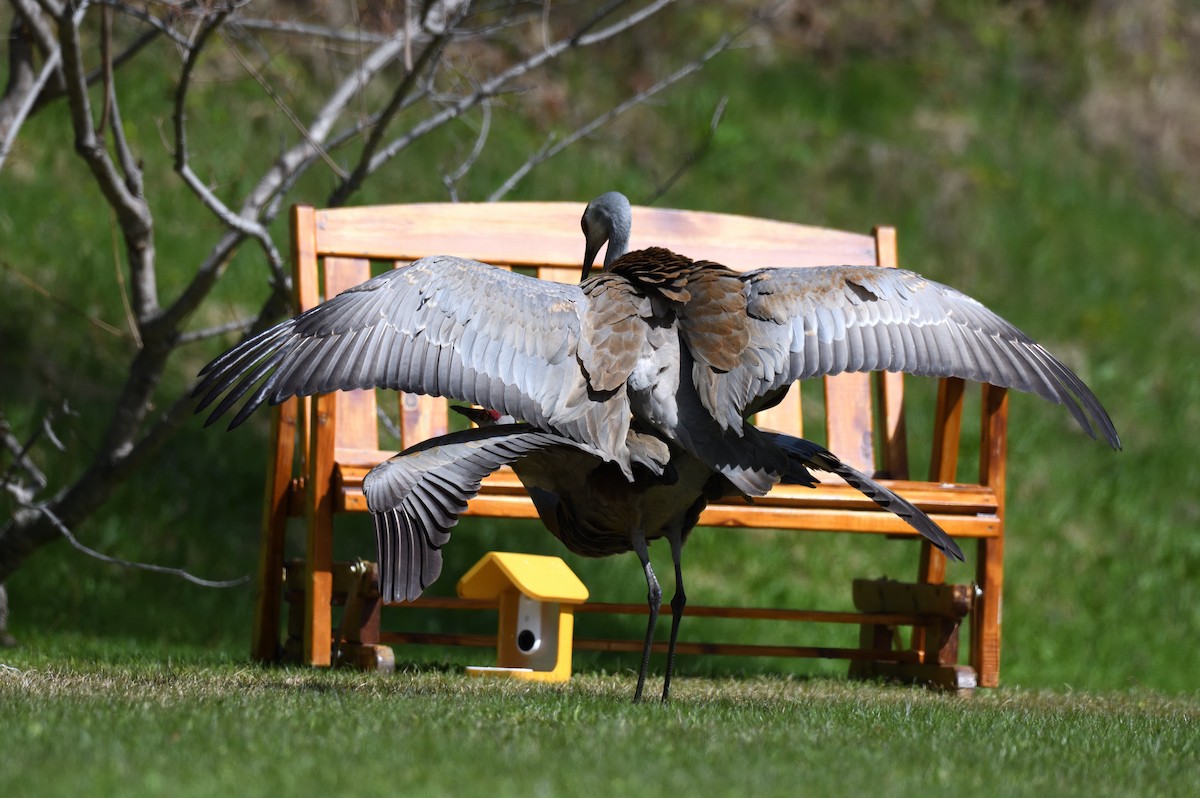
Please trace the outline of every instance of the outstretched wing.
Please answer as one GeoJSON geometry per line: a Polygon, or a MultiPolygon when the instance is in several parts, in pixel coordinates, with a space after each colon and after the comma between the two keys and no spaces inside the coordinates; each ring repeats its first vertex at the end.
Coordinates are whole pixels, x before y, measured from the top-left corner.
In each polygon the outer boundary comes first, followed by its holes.
{"type": "Polygon", "coordinates": [[[553,446],[567,446],[595,452],[561,436],[540,431],[526,424],[507,424],[486,428],[475,428],[434,438],[408,449],[372,469],[363,480],[363,491],[375,523],[382,594],[386,602],[414,600],[440,575],[442,564],[441,550],[468,501],[479,491],[482,479],[503,465],[510,464],[536,451],[553,446]]]}
{"type": "MultiPolygon", "coordinates": [[[[1113,423],[1095,395],[1069,368],[1020,330],[963,293],[905,270],[865,267],[826,267],[797,269],[765,269],[744,274],[750,341],[737,367],[712,377],[717,383],[711,401],[717,407],[753,413],[757,403],[795,380],[845,372],[885,370],[940,377],[958,377],[1030,392],[1066,407],[1093,438],[1099,432],[1114,448],[1121,446],[1113,423]]],[[[725,423],[740,422],[741,414],[727,418],[714,412],[725,423]]]]}
{"type": "MultiPolygon", "coordinates": [[[[829,451],[810,441],[778,433],[764,433],[780,448],[804,466],[836,474],[878,505],[906,522],[946,555],[959,561],[966,561],[963,553],[955,541],[921,510],[898,494],[843,462],[829,451]]],[[[796,481],[806,483],[803,478],[796,481]]]]}
{"type": "Polygon", "coordinates": [[[581,441],[593,442],[611,457],[624,443],[630,414],[623,390],[598,401],[589,399],[588,384],[575,359],[587,301],[579,287],[543,281],[461,258],[435,256],[386,272],[244,342],[207,365],[193,395],[201,397],[199,412],[225,393],[206,423],[212,423],[244,396],[249,396],[229,425],[235,427],[265,401],[276,404],[291,396],[379,387],[454,398],[483,405],[581,441]]]}

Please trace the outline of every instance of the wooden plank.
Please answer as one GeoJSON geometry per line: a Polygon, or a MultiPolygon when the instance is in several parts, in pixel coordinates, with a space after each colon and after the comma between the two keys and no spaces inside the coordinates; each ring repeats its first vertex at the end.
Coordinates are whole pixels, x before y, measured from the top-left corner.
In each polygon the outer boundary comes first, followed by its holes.
{"type": "Polygon", "coordinates": [[[310,206],[293,206],[291,219],[293,254],[293,286],[298,310],[302,312],[316,306],[320,301],[317,263],[318,257],[316,219],[316,211],[310,206]]]}
{"type": "MultiPolygon", "coordinates": [[[[881,660],[893,662],[917,662],[915,652],[891,650],[867,650],[855,648],[800,646],[755,645],[678,641],[676,649],[677,653],[691,655],[752,656],[765,657],[797,657],[856,660],[881,660]]],[[[496,647],[495,635],[385,631],[380,633],[380,642],[395,645],[421,644],[455,646],[496,647]]],[[[638,640],[603,639],[575,636],[573,642],[573,649],[629,653],[641,653],[644,642],[638,640]]],[[[665,654],[668,645],[664,642],[655,642],[652,651],[665,654]]]]}
{"type": "Polygon", "coordinates": [[[755,418],[755,424],[764,429],[785,433],[798,437],[803,437],[802,393],[799,384],[793,384],[784,397],[776,406],[759,412],[755,418]]]}
{"type": "MultiPolygon", "coordinates": [[[[882,427],[881,448],[882,470],[887,476],[897,479],[907,479],[909,475],[907,433],[904,408],[904,374],[891,372],[876,374],[877,401],[882,427]]],[[[886,268],[898,268],[897,234],[893,226],[876,226],[873,231],[877,265],[886,268]]]]}
{"type": "MultiPolygon", "coordinates": [[[[433,254],[451,254],[483,261],[525,266],[549,265],[574,268],[581,266],[582,246],[579,225],[584,203],[459,203],[359,207],[322,210],[317,213],[318,238],[321,253],[374,259],[411,260],[433,254]]],[[[691,257],[713,260],[739,270],[772,266],[873,265],[876,259],[874,240],[871,236],[790,223],[725,214],[634,207],[632,248],[663,246],[691,257]]]]}
{"type": "MultiPolygon", "coordinates": [[[[676,648],[677,653],[688,655],[779,657],[866,660],[879,660],[895,662],[919,662],[916,652],[901,650],[878,650],[835,647],[713,643],[678,641],[676,648]]],[[[643,648],[643,640],[619,640],[584,638],[576,636],[573,647],[577,650],[640,653],[643,648]]],[[[660,653],[666,653],[667,642],[655,642],[651,650],[660,653]]]]}
{"type": "Polygon", "coordinates": [[[874,474],[875,468],[871,375],[867,373],[849,373],[825,378],[827,448],[844,462],[868,474],[874,474]]]}
{"type": "Polygon", "coordinates": [[[446,398],[406,393],[401,393],[399,397],[401,440],[402,449],[445,433],[449,430],[448,423],[449,404],[446,398]]]}
{"type": "Polygon", "coordinates": [[[935,413],[933,441],[931,456],[929,481],[936,483],[953,483],[956,477],[965,384],[964,380],[957,378],[947,378],[939,381],[935,413]]]}
{"type": "Polygon", "coordinates": [[[580,282],[582,274],[582,253],[581,251],[578,265],[574,267],[565,268],[545,266],[539,269],[537,276],[542,279],[560,283],[572,284],[580,282]]]}
{"type": "MultiPolygon", "coordinates": [[[[890,612],[886,613],[848,612],[725,606],[694,606],[689,604],[684,612],[687,617],[705,617],[727,619],[744,619],[847,624],[911,625],[930,622],[930,617],[909,613],[890,612]]],[[[601,614],[648,615],[648,605],[644,603],[610,603],[589,601],[575,607],[576,614],[601,614]]],[[[661,613],[668,616],[672,615],[672,608],[665,604],[661,609],[661,613]]]]}
{"type": "MultiPolygon", "coordinates": [[[[854,489],[842,484],[826,484],[813,489],[789,485],[790,490],[774,492],[751,503],[736,499],[711,503],[706,511],[708,518],[736,516],[741,513],[764,515],[777,511],[830,509],[849,510],[890,515],[854,489]]],[[[997,507],[994,494],[987,488],[966,485],[942,486],[881,480],[881,484],[888,486],[925,511],[939,515],[994,516],[997,507]]],[[[369,469],[355,466],[339,465],[342,489],[338,505],[340,511],[365,512],[367,508],[361,490],[362,478],[369,469]]],[[[507,498],[517,501],[528,501],[524,488],[511,472],[502,470],[484,480],[478,500],[507,498]]],[[[523,512],[519,517],[534,517],[523,512]]]]}
{"type": "MultiPolygon", "coordinates": [[[[367,449],[374,449],[379,447],[376,396],[375,389],[343,391],[337,393],[337,446],[367,449]]],[[[325,259],[325,298],[330,298],[365,281],[370,278],[370,262],[363,259],[355,259],[330,257],[325,259]]]]}

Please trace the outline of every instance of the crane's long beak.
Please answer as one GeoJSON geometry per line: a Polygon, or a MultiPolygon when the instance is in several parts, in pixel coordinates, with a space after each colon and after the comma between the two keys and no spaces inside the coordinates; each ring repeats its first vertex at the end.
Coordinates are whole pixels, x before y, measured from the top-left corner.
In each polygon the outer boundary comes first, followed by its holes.
{"type": "Polygon", "coordinates": [[[603,241],[596,243],[588,241],[585,249],[585,253],[583,261],[583,267],[580,281],[587,279],[603,241]]]}

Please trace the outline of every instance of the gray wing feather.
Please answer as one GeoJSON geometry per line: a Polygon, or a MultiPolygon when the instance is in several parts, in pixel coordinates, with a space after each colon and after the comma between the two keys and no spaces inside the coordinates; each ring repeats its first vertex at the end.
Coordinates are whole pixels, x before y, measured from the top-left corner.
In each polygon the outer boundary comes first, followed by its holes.
{"type": "Polygon", "coordinates": [[[1072,371],[1031,338],[981,304],[958,291],[905,270],[864,267],[829,267],[806,269],[766,269],[744,274],[751,332],[749,346],[757,352],[733,370],[713,377],[719,384],[715,396],[747,412],[753,412],[757,402],[793,381],[848,371],[899,371],[926,376],[963,378],[1029,392],[1065,406],[1090,436],[1102,435],[1114,448],[1121,445],[1112,422],[1097,398],[1072,371]]]}
{"type": "Polygon", "coordinates": [[[207,420],[211,423],[248,395],[229,426],[238,426],[264,401],[276,404],[291,396],[378,387],[453,398],[483,405],[581,441],[597,442],[602,451],[621,460],[630,414],[623,390],[601,401],[579,401],[588,396],[588,386],[575,358],[586,300],[579,287],[542,281],[460,258],[438,255],[380,275],[240,344],[207,366],[195,391],[201,411],[227,391],[207,420]]]}
{"type": "Polygon", "coordinates": [[[442,566],[442,550],[467,503],[479,491],[482,479],[497,469],[547,447],[567,446],[598,457],[597,451],[558,435],[543,432],[525,424],[507,424],[483,429],[473,429],[434,438],[410,448],[371,470],[363,480],[363,490],[376,529],[382,595],[386,602],[412,601],[439,576],[442,566]]]}

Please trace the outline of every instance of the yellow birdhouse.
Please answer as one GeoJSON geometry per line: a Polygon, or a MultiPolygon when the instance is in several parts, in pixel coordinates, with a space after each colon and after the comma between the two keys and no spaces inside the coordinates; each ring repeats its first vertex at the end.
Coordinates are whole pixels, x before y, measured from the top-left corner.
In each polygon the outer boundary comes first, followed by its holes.
{"type": "Polygon", "coordinates": [[[491,675],[539,681],[564,682],[570,680],[574,606],[588,599],[588,590],[562,559],[555,557],[491,551],[474,565],[458,582],[457,591],[461,598],[499,601],[499,624],[496,667],[468,667],[468,673],[475,676],[491,675]]]}

